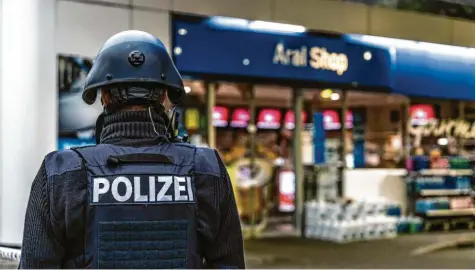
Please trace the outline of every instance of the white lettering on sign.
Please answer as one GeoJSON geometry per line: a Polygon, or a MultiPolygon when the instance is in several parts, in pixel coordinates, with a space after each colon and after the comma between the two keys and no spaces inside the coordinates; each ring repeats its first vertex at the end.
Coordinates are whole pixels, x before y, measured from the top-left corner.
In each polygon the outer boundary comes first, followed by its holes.
{"type": "Polygon", "coordinates": [[[422,138],[431,136],[438,137],[457,137],[465,139],[475,139],[475,123],[471,123],[467,121],[463,120],[442,120],[441,122],[437,120],[432,121],[425,126],[421,126],[413,127],[410,120],[408,123],[409,134],[414,137],[414,147],[420,146],[422,138]]]}
{"type": "Polygon", "coordinates": [[[308,65],[312,68],[319,70],[319,69],[332,71],[339,75],[343,75],[347,71],[349,63],[348,62],[348,58],[346,54],[340,53],[328,52],[326,48],[312,47],[309,49],[305,46],[295,49],[285,48],[284,43],[278,43],[275,48],[274,52],[273,61],[274,64],[287,65],[285,66],[291,65],[295,67],[307,67],[308,65]]]}
{"type": "Polygon", "coordinates": [[[194,200],[191,177],[187,176],[118,176],[114,178],[104,177],[93,178],[92,199],[92,204],[109,204],[132,203],[139,203],[143,204],[165,202],[163,203],[186,202],[193,202],[194,200]]]}

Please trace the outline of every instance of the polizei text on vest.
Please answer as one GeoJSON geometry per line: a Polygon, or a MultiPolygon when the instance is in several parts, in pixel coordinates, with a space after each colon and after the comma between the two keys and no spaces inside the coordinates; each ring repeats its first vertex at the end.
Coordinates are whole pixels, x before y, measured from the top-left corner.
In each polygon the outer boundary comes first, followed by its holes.
{"type": "Polygon", "coordinates": [[[91,200],[91,204],[139,204],[162,203],[194,202],[194,193],[192,187],[192,178],[189,176],[163,176],[141,175],[133,176],[129,175],[125,176],[101,177],[97,177],[93,178],[91,200]]]}

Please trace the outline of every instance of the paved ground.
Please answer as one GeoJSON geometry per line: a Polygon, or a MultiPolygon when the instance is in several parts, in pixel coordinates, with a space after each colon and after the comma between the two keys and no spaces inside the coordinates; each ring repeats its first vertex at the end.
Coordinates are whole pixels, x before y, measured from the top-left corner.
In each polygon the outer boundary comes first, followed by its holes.
{"type": "Polygon", "coordinates": [[[358,268],[384,268],[443,269],[474,269],[475,262],[474,247],[462,249],[451,249],[418,256],[411,256],[412,251],[418,248],[440,242],[459,238],[465,235],[471,236],[475,234],[469,233],[464,234],[458,233],[452,234],[430,234],[401,236],[392,240],[382,240],[344,244],[335,244],[312,240],[288,238],[247,241],[245,247],[247,254],[248,268],[358,268]]]}
{"type": "Polygon", "coordinates": [[[11,261],[3,260],[0,259],[0,269],[12,269],[17,268],[17,263],[11,261]]]}
{"type": "MultiPolygon", "coordinates": [[[[294,238],[277,238],[246,241],[245,246],[248,268],[308,268],[343,268],[349,269],[380,268],[395,269],[399,268],[428,269],[474,269],[475,261],[475,247],[444,250],[424,255],[416,256],[411,255],[412,251],[423,246],[434,244],[438,242],[457,239],[463,236],[474,236],[474,233],[454,233],[452,234],[427,234],[407,236],[401,236],[392,240],[381,240],[343,244],[335,244],[319,241],[294,238]]],[[[16,263],[0,260],[0,268],[16,268],[16,263]]]]}

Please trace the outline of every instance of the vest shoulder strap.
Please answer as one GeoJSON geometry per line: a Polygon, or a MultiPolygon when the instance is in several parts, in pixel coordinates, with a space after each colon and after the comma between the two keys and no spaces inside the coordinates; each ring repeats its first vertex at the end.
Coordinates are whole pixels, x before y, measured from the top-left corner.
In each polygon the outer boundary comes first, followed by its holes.
{"type": "Polygon", "coordinates": [[[82,160],[74,150],[68,149],[70,150],[65,150],[55,151],[48,154],[45,158],[45,166],[46,172],[48,177],[61,174],[72,171],[82,169],[82,160]]]}
{"type": "Polygon", "coordinates": [[[196,173],[208,174],[220,177],[221,176],[220,167],[218,161],[216,150],[210,148],[202,147],[196,147],[195,157],[194,161],[196,173]]]}

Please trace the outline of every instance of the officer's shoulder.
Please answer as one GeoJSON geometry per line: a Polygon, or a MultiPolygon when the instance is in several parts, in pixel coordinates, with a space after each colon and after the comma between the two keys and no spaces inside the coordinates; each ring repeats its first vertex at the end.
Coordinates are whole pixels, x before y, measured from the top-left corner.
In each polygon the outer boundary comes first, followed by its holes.
{"type": "Polygon", "coordinates": [[[74,150],[68,149],[60,150],[51,152],[45,156],[44,160],[46,172],[48,176],[56,175],[81,169],[82,167],[82,161],[78,154],[73,151],[74,150]]]}
{"type": "Polygon", "coordinates": [[[211,148],[205,147],[196,146],[195,159],[195,163],[197,171],[198,172],[212,174],[217,176],[221,176],[220,166],[219,163],[217,155],[216,150],[211,148]]]}
{"type": "Polygon", "coordinates": [[[185,142],[174,142],[172,145],[179,148],[192,149],[198,148],[197,147],[196,145],[185,142]]]}

